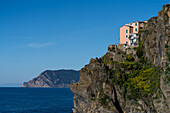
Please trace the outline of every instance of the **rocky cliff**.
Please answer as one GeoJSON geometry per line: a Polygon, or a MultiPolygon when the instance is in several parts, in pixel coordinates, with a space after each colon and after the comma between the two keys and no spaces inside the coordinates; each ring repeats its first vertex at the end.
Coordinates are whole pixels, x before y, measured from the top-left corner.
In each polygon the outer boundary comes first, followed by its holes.
{"type": "Polygon", "coordinates": [[[158,17],[154,17],[150,19],[143,29],[139,33],[140,37],[139,46],[137,47],[131,47],[125,48],[121,45],[117,44],[109,46],[106,54],[102,58],[91,59],[89,64],[82,68],[80,72],[80,79],[77,83],[71,84],[71,89],[74,94],[74,107],[73,112],[76,113],[169,113],[170,111],[169,107],[170,107],[170,71],[170,8],[170,4],[168,4],[163,6],[162,10],[158,13],[158,17]]]}
{"type": "Polygon", "coordinates": [[[69,87],[70,85],[71,84],[77,82],[78,82],[79,78],[79,71],[69,70],[60,70],[54,71],[49,70],[42,72],[39,76],[27,82],[24,82],[21,87],[69,87]]]}

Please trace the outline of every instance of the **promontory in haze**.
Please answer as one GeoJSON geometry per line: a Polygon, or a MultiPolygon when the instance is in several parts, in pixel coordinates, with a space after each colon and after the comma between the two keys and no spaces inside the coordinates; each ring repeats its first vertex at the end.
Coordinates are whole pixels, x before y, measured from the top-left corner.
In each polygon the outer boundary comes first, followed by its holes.
{"type": "Polygon", "coordinates": [[[70,85],[71,84],[77,82],[78,82],[79,78],[79,71],[71,70],[57,70],[53,71],[51,70],[47,70],[43,72],[39,75],[39,76],[27,82],[25,82],[20,86],[23,87],[69,87],[70,85]]]}

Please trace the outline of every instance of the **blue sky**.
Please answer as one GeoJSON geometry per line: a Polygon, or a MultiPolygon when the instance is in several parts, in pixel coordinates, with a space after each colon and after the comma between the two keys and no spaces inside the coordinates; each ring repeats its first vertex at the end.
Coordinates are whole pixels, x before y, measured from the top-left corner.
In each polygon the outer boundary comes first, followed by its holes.
{"type": "Polygon", "coordinates": [[[162,9],[162,5],[169,3],[169,0],[0,0],[0,84],[11,83],[21,83],[29,80],[36,76],[44,70],[71,69],[79,70],[86,64],[88,64],[90,58],[100,57],[106,53],[108,45],[120,42],[119,41],[119,27],[123,25],[137,20],[142,21],[147,20],[153,16],[157,16],[157,12],[162,9]]]}

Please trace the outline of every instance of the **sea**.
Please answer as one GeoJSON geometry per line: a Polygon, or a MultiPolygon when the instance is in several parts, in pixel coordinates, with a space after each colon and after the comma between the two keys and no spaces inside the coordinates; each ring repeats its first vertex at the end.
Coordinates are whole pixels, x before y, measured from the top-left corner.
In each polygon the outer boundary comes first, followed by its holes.
{"type": "Polygon", "coordinates": [[[0,87],[0,113],[72,113],[73,103],[73,94],[69,88],[30,88],[4,87],[0,87]]]}

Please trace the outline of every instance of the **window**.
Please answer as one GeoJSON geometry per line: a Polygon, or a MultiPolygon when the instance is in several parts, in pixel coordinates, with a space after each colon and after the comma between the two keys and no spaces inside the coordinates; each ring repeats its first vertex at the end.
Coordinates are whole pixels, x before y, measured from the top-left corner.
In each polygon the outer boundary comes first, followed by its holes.
{"type": "Polygon", "coordinates": [[[126,41],[126,44],[128,44],[128,41],[126,41]]]}
{"type": "Polygon", "coordinates": [[[126,33],[128,33],[128,29],[126,29],[126,33]]]}
{"type": "Polygon", "coordinates": [[[128,35],[126,35],[126,38],[128,38],[128,35]]]}
{"type": "Polygon", "coordinates": [[[137,28],[135,28],[135,31],[137,31],[137,28]]]}
{"type": "Polygon", "coordinates": [[[137,26],[137,23],[135,23],[135,26],[137,26]]]}

